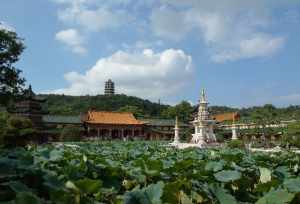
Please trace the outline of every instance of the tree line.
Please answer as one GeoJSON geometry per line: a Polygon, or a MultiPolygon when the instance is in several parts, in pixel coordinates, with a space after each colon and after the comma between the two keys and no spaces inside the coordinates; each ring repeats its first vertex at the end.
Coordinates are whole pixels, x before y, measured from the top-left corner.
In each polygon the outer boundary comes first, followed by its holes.
{"type": "MultiPolygon", "coordinates": [[[[52,95],[40,95],[48,100],[44,105],[44,108],[48,110],[49,114],[68,115],[77,115],[85,112],[91,109],[102,111],[132,112],[137,118],[158,118],[173,119],[177,116],[182,121],[187,122],[193,120],[193,116],[197,111],[197,105],[193,105],[186,101],[182,101],[176,105],[172,106],[171,105],[161,104],[142,99],[137,97],[123,95],[117,95],[109,96],[105,95],[89,96],[78,96],[56,95],[50,94],[52,95]]],[[[271,104],[267,104],[263,106],[257,106],[245,108],[235,108],[224,106],[210,106],[209,110],[212,115],[233,112],[238,112],[240,115],[240,122],[257,122],[265,124],[266,123],[277,123],[284,120],[300,120],[300,106],[296,105],[278,108],[271,104]]]]}

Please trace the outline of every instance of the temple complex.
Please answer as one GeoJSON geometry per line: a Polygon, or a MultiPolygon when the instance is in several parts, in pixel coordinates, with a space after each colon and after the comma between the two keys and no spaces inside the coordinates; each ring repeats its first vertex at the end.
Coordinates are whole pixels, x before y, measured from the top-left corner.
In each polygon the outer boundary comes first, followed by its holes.
{"type": "Polygon", "coordinates": [[[136,119],[132,113],[109,112],[103,111],[88,111],[86,115],[82,119],[83,124],[86,129],[88,137],[97,137],[100,139],[125,139],[144,138],[144,123],[136,119]]]}
{"type": "Polygon", "coordinates": [[[215,120],[211,120],[208,109],[208,104],[209,104],[206,99],[205,91],[203,89],[201,96],[201,98],[199,104],[198,112],[193,122],[192,121],[195,131],[195,132],[192,136],[192,140],[191,142],[196,144],[203,145],[207,142],[216,142],[216,138],[213,131],[213,127],[215,124],[215,120]]]}

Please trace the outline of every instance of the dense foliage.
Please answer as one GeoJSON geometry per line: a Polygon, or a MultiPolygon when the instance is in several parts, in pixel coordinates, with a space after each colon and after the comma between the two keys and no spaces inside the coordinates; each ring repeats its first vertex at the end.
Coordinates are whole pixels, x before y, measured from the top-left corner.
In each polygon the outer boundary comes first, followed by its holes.
{"type": "Polygon", "coordinates": [[[22,91],[23,86],[25,81],[20,75],[21,71],[13,66],[19,59],[19,57],[24,50],[24,46],[22,41],[15,32],[5,30],[0,28],[0,105],[7,106],[12,99],[22,91]]]}
{"type": "Polygon", "coordinates": [[[218,203],[223,204],[250,203],[267,204],[300,203],[299,155],[286,152],[273,154],[255,153],[248,153],[239,149],[232,149],[206,150],[194,149],[176,150],[158,143],[134,142],[129,143],[115,142],[108,142],[104,143],[83,143],[75,145],[68,144],[55,146],[49,145],[30,149],[0,150],[0,200],[15,203],[31,204],[36,203],[120,203],[140,204],[179,203],[185,204],[198,203],[218,203]]]}
{"type": "Polygon", "coordinates": [[[71,142],[70,141],[74,142],[75,141],[79,141],[81,140],[80,133],[80,127],[72,125],[68,125],[64,127],[61,132],[60,136],[60,140],[63,141],[67,141],[71,142]]]}
{"type": "Polygon", "coordinates": [[[188,122],[188,121],[192,120],[192,115],[194,108],[190,103],[186,101],[182,101],[182,102],[174,106],[171,106],[166,109],[162,112],[162,117],[167,118],[174,118],[177,116],[180,121],[188,122]]]}
{"type": "MultiPolygon", "coordinates": [[[[93,96],[78,96],[56,95],[41,95],[47,99],[47,103],[45,104],[44,108],[49,110],[49,114],[74,115],[79,114],[93,108],[97,110],[114,111],[122,111],[133,112],[138,117],[156,117],[172,119],[178,116],[181,121],[187,121],[192,120],[192,113],[197,112],[197,107],[191,105],[188,101],[183,101],[174,106],[164,105],[139,98],[130,96],[122,95],[107,96],[103,95],[93,96]]],[[[284,108],[278,108],[267,103],[266,105],[258,107],[241,108],[241,109],[222,106],[210,106],[210,112],[212,115],[216,114],[220,114],[228,112],[239,112],[241,118],[241,122],[256,122],[262,124],[271,123],[275,123],[281,120],[289,120],[293,119],[300,120],[300,106],[291,106],[284,108]]]]}
{"type": "Polygon", "coordinates": [[[300,135],[300,123],[298,122],[293,123],[289,124],[287,128],[283,130],[283,137],[282,146],[291,147],[295,147],[300,148],[300,139],[299,141],[300,135]]]}
{"type": "Polygon", "coordinates": [[[14,116],[10,116],[5,112],[0,112],[0,144],[2,144],[5,146],[13,147],[18,146],[22,146],[31,141],[35,141],[37,137],[37,131],[33,126],[33,125],[30,119],[14,116]]]}
{"type": "Polygon", "coordinates": [[[136,97],[123,95],[114,95],[110,96],[106,95],[88,96],[77,96],[55,95],[40,95],[48,99],[44,107],[44,108],[48,110],[50,114],[75,115],[88,111],[89,109],[93,109],[105,111],[125,111],[134,110],[140,116],[148,117],[146,116],[158,117],[162,111],[168,107],[167,105],[163,105],[158,103],[154,103],[148,100],[144,100],[136,97]]]}
{"type": "Polygon", "coordinates": [[[286,107],[279,108],[274,106],[270,104],[266,104],[266,105],[258,107],[258,106],[240,109],[239,112],[241,115],[242,120],[249,121],[259,121],[264,122],[261,120],[267,120],[271,122],[275,123],[281,120],[300,120],[300,106],[298,105],[293,105],[286,107]]]}

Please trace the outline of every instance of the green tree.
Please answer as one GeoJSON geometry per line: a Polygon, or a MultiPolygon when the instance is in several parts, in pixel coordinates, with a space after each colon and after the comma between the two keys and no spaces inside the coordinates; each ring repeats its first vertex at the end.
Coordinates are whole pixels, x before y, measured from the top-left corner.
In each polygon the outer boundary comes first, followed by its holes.
{"type": "Polygon", "coordinates": [[[22,91],[25,81],[25,79],[20,76],[21,72],[20,70],[15,68],[13,64],[19,60],[19,57],[25,48],[22,39],[19,38],[15,32],[9,31],[0,28],[0,105],[7,106],[10,101],[22,91]]]}
{"type": "Polygon", "coordinates": [[[283,143],[284,146],[288,145],[295,146],[299,148],[300,146],[300,139],[299,141],[300,135],[300,124],[299,122],[295,122],[295,123],[288,124],[288,125],[284,132],[283,133],[282,139],[283,143]]]}
{"type": "Polygon", "coordinates": [[[8,114],[5,112],[0,112],[0,144],[2,144],[4,140],[4,138],[6,134],[7,130],[7,126],[8,114]]]}
{"type": "Polygon", "coordinates": [[[162,116],[165,118],[176,118],[174,117],[178,116],[178,119],[184,122],[188,122],[190,119],[191,115],[193,111],[193,108],[190,103],[186,101],[182,101],[182,102],[173,107],[169,107],[162,112],[162,116]]]}
{"type": "Polygon", "coordinates": [[[118,112],[127,112],[134,113],[132,114],[136,117],[142,117],[144,116],[143,111],[136,106],[133,106],[128,105],[124,106],[119,109],[118,108],[118,112]]]}
{"type": "Polygon", "coordinates": [[[2,116],[0,116],[0,122],[3,122],[1,126],[0,127],[0,132],[2,140],[2,143],[7,146],[13,146],[24,145],[28,142],[32,140],[34,141],[36,140],[37,132],[34,128],[32,123],[29,119],[21,117],[15,116],[9,116],[6,114],[2,114],[2,116]]]}
{"type": "Polygon", "coordinates": [[[268,145],[265,137],[269,134],[274,134],[275,131],[272,128],[268,127],[267,129],[267,125],[273,124],[278,122],[277,115],[276,107],[275,107],[271,104],[267,104],[262,107],[258,108],[253,112],[251,116],[253,120],[257,125],[261,131],[262,135],[262,138],[264,145],[268,145]]]}
{"type": "Polygon", "coordinates": [[[94,109],[100,111],[119,111],[119,109],[128,106],[134,106],[141,110],[143,115],[145,116],[157,117],[161,111],[165,109],[170,106],[157,103],[154,103],[148,100],[141,99],[136,97],[123,95],[123,94],[119,95],[115,95],[109,96],[105,95],[89,96],[78,96],[56,95],[51,94],[49,95],[39,95],[48,100],[43,106],[48,109],[50,114],[75,115],[77,115],[81,113],[86,112],[90,109],[94,109]]]}

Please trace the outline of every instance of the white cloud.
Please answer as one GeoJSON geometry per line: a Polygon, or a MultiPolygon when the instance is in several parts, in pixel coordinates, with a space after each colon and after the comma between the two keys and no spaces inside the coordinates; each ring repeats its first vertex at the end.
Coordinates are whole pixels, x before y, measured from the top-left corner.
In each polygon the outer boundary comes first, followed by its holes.
{"type": "MultiPolygon", "coordinates": [[[[80,31],[80,35],[87,39],[91,32],[100,32],[113,29],[116,29],[134,20],[126,9],[122,9],[132,1],[130,0],[116,0],[112,1],[92,0],[50,0],[59,5],[59,8],[57,16],[60,21],[69,26],[74,27],[79,31],[80,31]]],[[[86,53],[87,50],[80,44],[78,45],[70,45],[73,47],[72,51],[79,54],[86,53]]]]}
{"type": "Polygon", "coordinates": [[[79,34],[77,30],[73,29],[66,29],[68,30],[63,30],[58,32],[55,37],[56,39],[57,40],[65,44],[69,47],[71,48],[72,52],[82,55],[82,54],[86,54],[87,50],[84,48],[83,43],[84,45],[84,40],[82,36],[79,34]]]}
{"type": "Polygon", "coordinates": [[[98,31],[112,28],[116,28],[122,25],[128,17],[127,16],[125,12],[121,11],[116,11],[114,12],[106,8],[100,8],[96,10],[83,9],[79,9],[69,8],[69,9],[61,11],[59,14],[59,19],[63,20],[62,21],[74,23],[83,27],[91,31],[98,31]]]}
{"type": "Polygon", "coordinates": [[[259,36],[248,39],[247,39],[240,41],[238,45],[230,50],[227,51],[227,50],[219,52],[212,56],[212,60],[216,62],[234,61],[235,60],[243,58],[250,58],[257,57],[270,56],[273,54],[283,46],[285,39],[282,37],[260,36],[259,36]]]}
{"type": "Polygon", "coordinates": [[[150,18],[154,34],[161,37],[170,38],[177,41],[182,39],[186,33],[190,31],[192,27],[191,26],[188,22],[184,12],[178,12],[174,10],[172,10],[166,7],[162,6],[162,7],[153,10],[151,15],[150,18]]]}
{"type": "MultiPolygon", "coordinates": [[[[285,37],[271,32],[271,27],[275,24],[272,13],[274,8],[289,4],[290,1],[277,0],[276,2],[269,0],[253,0],[249,1],[233,0],[219,1],[221,0],[160,0],[156,1],[152,0],[140,0],[136,1],[128,0],[115,0],[111,1],[95,0],[51,0],[59,4],[58,19],[70,26],[76,27],[81,33],[87,37],[90,32],[101,32],[114,29],[129,28],[134,28],[139,38],[144,41],[151,39],[154,41],[164,39],[170,39],[177,42],[187,37],[194,39],[202,40],[208,49],[212,61],[220,63],[242,59],[271,56],[283,47],[286,41],[285,37]],[[158,39],[153,39],[154,35],[158,39]]],[[[135,47],[142,46],[147,47],[141,44],[135,47]]]]}
{"type": "MultiPolygon", "coordinates": [[[[124,10],[120,9],[113,9],[108,5],[112,5],[111,4],[94,0],[53,0],[57,3],[66,6],[58,11],[58,17],[62,22],[73,25],[80,26],[82,29],[90,31],[100,31],[108,29],[116,28],[122,25],[126,22],[128,22],[130,18],[128,13],[124,10]]],[[[118,1],[118,4],[125,5],[129,2],[125,1],[118,1]]]]}
{"type": "Polygon", "coordinates": [[[1,21],[0,22],[0,30],[5,30],[15,32],[15,28],[14,28],[5,22],[1,21]]]}
{"type": "Polygon", "coordinates": [[[165,43],[161,40],[149,41],[145,41],[139,40],[132,44],[125,43],[121,43],[123,44],[121,45],[123,49],[129,52],[138,52],[145,49],[152,49],[161,48],[164,44],[165,43]]]}
{"type": "Polygon", "coordinates": [[[80,74],[76,72],[72,72],[65,74],[65,79],[70,83],[69,87],[52,91],[51,93],[76,95],[95,94],[99,94],[103,93],[104,82],[110,78],[115,81],[117,93],[121,93],[152,99],[164,98],[176,94],[188,83],[192,80],[192,75],[193,71],[192,64],[192,58],[181,50],[169,49],[159,53],[156,53],[152,50],[146,49],[141,53],[132,53],[121,51],[119,51],[108,57],[99,59],[95,65],[84,74],[80,74]]]}
{"type": "Polygon", "coordinates": [[[275,53],[284,45],[285,40],[283,36],[274,37],[270,32],[265,31],[270,27],[272,17],[268,8],[271,7],[271,3],[267,1],[260,1],[256,0],[250,1],[231,0],[225,1],[212,0],[210,1],[188,0],[184,1],[170,0],[162,0],[164,5],[153,10],[150,18],[153,31],[157,36],[175,40],[181,40],[193,31],[202,39],[210,51],[211,59],[216,62],[221,62],[232,61],[240,59],[258,57],[263,57],[271,55],[275,53]]]}

